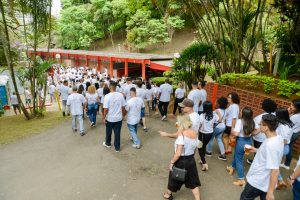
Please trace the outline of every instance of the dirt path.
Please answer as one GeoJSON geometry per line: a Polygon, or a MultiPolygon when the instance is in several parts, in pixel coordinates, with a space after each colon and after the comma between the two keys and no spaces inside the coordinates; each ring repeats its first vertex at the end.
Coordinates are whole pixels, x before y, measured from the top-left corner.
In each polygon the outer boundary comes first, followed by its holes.
{"type": "MultiPolygon", "coordinates": [[[[174,130],[173,121],[163,122],[154,117],[148,120],[150,130],[148,134],[139,131],[144,148],[137,150],[132,148],[125,122],[122,128],[122,148],[120,153],[116,153],[113,149],[108,150],[101,145],[104,138],[104,126],[99,124],[91,130],[88,126],[88,134],[83,137],[73,133],[68,122],[47,132],[10,145],[0,147],[0,200],[7,200],[157,200],[162,199],[161,195],[167,185],[167,166],[173,152],[173,140],[160,137],[156,131],[160,129],[168,131],[174,130]]],[[[202,200],[238,200],[242,189],[232,185],[233,177],[228,176],[225,170],[226,165],[230,163],[231,157],[228,162],[218,161],[216,155],[207,159],[210,169],[207,173],[199,172],[202,185],[201,192],[202,200]]],[[[190,191],[184,188],[174,197],[178,200],[193,199],[190,191]]],[[[275,192],[277,199],[286,200],[292,200],[291,190],[275,192]]],[[[199,160],[198,154],[195,159],[199,160]]],[[[85,122],[87,128],[87,119],[85,122]]]]}

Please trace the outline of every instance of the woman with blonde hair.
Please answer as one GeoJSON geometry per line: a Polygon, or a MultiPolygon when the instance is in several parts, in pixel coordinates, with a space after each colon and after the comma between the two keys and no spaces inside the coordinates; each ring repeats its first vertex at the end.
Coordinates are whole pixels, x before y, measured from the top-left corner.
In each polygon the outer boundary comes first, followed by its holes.
{"type": "Polygon", "coordinates": [[[98,94],[96,92],[96,87],[93,85],[92,85],[88,87],[88,90],[86,94],[86,109],[91,123],[91,127],[94,127],[96,124],[96,117],[98,108],[99,98],[98,94]]]}
{"type": "MultiPolygon", "coordinates": [[[[190,120],[189,116],[178,116],[176,126],[178,130],[176,134],[177,138],[175,142],[175,153],[171,159],[169,168],[170,170],[169,174],[168,187],[167,192],[162,196],[166,199],[173,199],[172,193],[179,191],[183,184],[188,188],[192,190],[195,200],[200,200],[200,193],[199,189],[200,183],[196,163],[194,157],[195,150],[199,143],[197,133],[191,128],[192,124],[191,120],[190,120]],[[185,175],[184,180],[179,180],[175,178],[172,172],[176,168],[183,169],[187,170],[185,175]]],[[[174,134],[164,132],[160,131],[160,135],[164,137],[169,137],[174,138],[174,134]]]]}

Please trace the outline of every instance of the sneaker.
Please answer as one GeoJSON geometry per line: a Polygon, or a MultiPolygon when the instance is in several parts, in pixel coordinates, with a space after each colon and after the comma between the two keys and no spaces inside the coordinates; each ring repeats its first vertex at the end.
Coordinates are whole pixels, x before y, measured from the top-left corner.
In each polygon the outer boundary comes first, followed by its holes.
{"type": "Polygon", "coordinates": [[[119,150],[115,150],[116,153],[119,153],[121,151],[119,150]]]}
{"type": "Polygon", "coordinates": [[[91,121],[90,126],[93,127],[94,123],[92,122],[91,121]]]}
{"type": "Polygon", "coordinates": [[[163,121],[166,120],[167,117],[165,116],[163,116],[161,120],[163,121]]]}
{"type": "Polygon", "coordinates": [[[81,132],[80,135],[83,136],[86,134],[83,132],[81,132]]]}
{"type": "Polygon", "coordinates": [[[107,148],[111,148],[112,147],[108,145],[104,142],[103,141],[103,146],[107,148]]]}
{"type": "Polygon", "coordinates": [[[249,165],[251,165],[253,161],[254,160],[248,159],[246,160],[249,165]]]}
{"type": "Polygon", "coordinates": [[[220,160],[226,161],[227,160],[226,155],[219,155],[218,158],[220,160]]]}
{"type": "Polygon", "coordinates": [[[141,145],[139,145],[133,144],[132,147],[138,149],[142,148],[141,147],[141,145]]]}
{"type": "Polygon", "coordinates": [[[143,128],[144,133],[145,132],[148,132],[148,129],[147,128],[143,128]]]}
{"type": "Polygon", "coordinates": [[[285,165],[286,164],[282,163],[281,162],[280,167],[285,169],[288,170],[290,169],[290,167],[285,165]]]}
{"type": "Polygon", "coordinates": [[[206,156],[211,157],[212,156],[212,152],[210,152],[206,151],[206,156]]]}
{"type": "Polygon", "coordinates": [[[134,138],[130,137],[130,140],[133,141],[133,139],[134,138]]]}

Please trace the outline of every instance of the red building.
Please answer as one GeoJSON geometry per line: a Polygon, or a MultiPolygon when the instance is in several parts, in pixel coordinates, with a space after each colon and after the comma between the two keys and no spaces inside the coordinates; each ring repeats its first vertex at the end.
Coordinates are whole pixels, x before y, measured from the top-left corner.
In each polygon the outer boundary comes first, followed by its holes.
{"type": "MultiPolygon", "coordinates": [[[[84,66],[91,68],[95,67],[98,71],[102,71],[106,68],[109,73],[110,77],[118,77],[127,76],[136,77],[140,76],[144,79],[148,77],[158,76],[162,74],[163,72],[171,69],[172,62],[173,56],[151,54],[135,53],[112,53],[96,51],[70,50],[52,49],[48,52],[47,49],[38,49],[36,54],[40,56],[44,59],[58,59],[61,64],[63,64],[77,67],[84,66]]],[[[31,54],[34,52],[30,49],[29,54],[31,54]]]]}

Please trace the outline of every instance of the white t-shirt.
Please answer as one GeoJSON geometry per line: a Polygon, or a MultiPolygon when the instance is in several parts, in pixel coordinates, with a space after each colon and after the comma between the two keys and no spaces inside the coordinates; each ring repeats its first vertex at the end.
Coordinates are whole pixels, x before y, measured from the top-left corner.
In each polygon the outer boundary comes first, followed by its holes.
{"type": "Polygon", "coordinates": [[[271,170],[275,169],[279,169],[279,166],[283,155],[283,151],[284,147],[283,140],[280,136],[276,136],[271,138],[267,138],[261,145],[256,154],[247,175],[247,182],[252,186],[256,188],[265,192],[267,192],[269,187],[270,178],[271,170]]]}
{"type": "Polygon", "coordinates": [[[67,100],[69,95],[71,92],[70,88],[67,86],[63,85],[62,84],[60,88],[61,98],[63,100],[67,100]]]}
{"type": "Polygon", "coordinates": [[[179,135],[181,136],[178,136],[176,140],[174,145],[175,147],[175,153],[177,149],[177,145],[184,145],[184,150],[182,152],[181,156],[189,156],[194,154],[195,150],[197,147],[199,143],[199,142],[198,138],[192,139],[185,136],[179,135]]]}
{"type": "Polygon", "coordinates": [[[175,97],[179,99],[180,99],[184,98],[186,91],[186,90],[181,88],[177,88],[175,91],[175,97]]]}
{"type": "Polygon", "coordinates": [[[136,96],[141,98],[143,101],[146,97],[146,90],[142,88],[137,88],[136,91],[136,96]]]}
{"type": "Polygon", "coordinates": [[[86,93],[87,103],[90,104],[96,104],[97,102],[98,94],[96,93],[92,94],[86,93]]]}
{"type": "Polygon", "coordinates": [[[103,97],[103,88],[99,88],[97,91],[97,93],[100,99],[101,98],[103,97]]]}
{"type": "Polygon", "coordinates": [[[293,132],[296,133],[300,132],[300,113],[298,113],[293,115],[290,117],[290,118],[294,125],[293,128],[293,132]]]}
{"type": "Polygon", "coordinates": [[[159,89],[161,95],[160,96],[160,101],[163,102],[169,102],[170,100],[170,95],[172,94],[173,90],[172,86],[170,84],[166,83],[164,85],[163,83],[160,87],[160,91],[159,89]]]}
{"type": "Polygon", "coordinates": [[[108,109],[108,114],[107,112],[106,120],[110,122],[118,122],[122,120],[122,107],[124,107],[126,103],[122,94],[117,92],[110,92],[109,94],[105,95],[103,107],[104,108],[108,109]]]}
{"type": "Polygon", "coordinates": [[[11,95],[10,100],[12,105],[18,105],[19,103],[16,95],[11,95]]]}
{"type": "Polygon", "coordinates": [[[131,125],[135,125],[138,124],[141,118],[141,109],[145,107],[144,102],[140,97],[134,97],[127,101],[125,108],[128,113],[127,114],[127,123],[131,125]]]}
{"type": "Polygon", "coordinates": [[[282,137],[283,139],[287,141],[287,144],[289,144],[293,133],[293,129],[291,128],[287,125],[286,125],[279,123],[279,124],[276,130],[276,133],[282,137]]]}
{"type": "Polygon", "coordinates": [[[25,98],[26,100],[31,99],[31,95],[29,91],[27,90],[25,90],[25,98]]]}
{"type": "Polygon", "coordinates": [[[214,112],[217,116],[217,112],[215,111],[218,111],[220,113],[222,120],[220,123],[218,121],[218,125],[215,127],[221,129],[225,129],[226,127],[225,123],[226,109],[224,110],[219,108],[214,111],[214,112]]]}
{"type": "Polygon", "coordinates": [[[83,95],[76,93],[72,93],[74,94],[69,95],[67,99],[67,105],[70,106],[70,111],[72,115],[82,115],[83,113],[83,105],[85,102],[86,101],[83,95]]]}
{"type": "Polygon", "coordinates": [[[189,99],[193,101],[194,105],[193,109],[194,109],[195,112],[198,112],[199,110],[199,104],[201,100],[201,94],[200,90],[196,89],[194,90],[193,90],[189,93],[188,98],[189,99]]]}
{"type": "Polygon", "coordinates": [[[213,112],[213,117],[209,122],[206,118],[205,120],[205,115],[204,113],[200,115],[200,132],[206,134],[213,133],[214,123],[217,123],[219,119],[219,117],[214,113],[213,112]]]}
{"type": "Polygon", "coordinates": [[[201,92],[201,96],[200,101],[202,102],[200,106],[199,107],[199,111],[203,112],[203,104],[206,100],[207,98],[207,94],[206,90],[202,89],[199,91],[201,92]]]}
{"type": "MultiPolygon", "coordinates": [[[[247,136],[244,134],[243,129],[243,123],[242,119],[238,119],[236,122],[236,124],[233,130],[235,130],[233,131],[239,133],[238,137],[251,137],[251,134],[247,136]]],[[[253,128],[257,129],[260,127],[254,122],[255,123],[255,127],[253,128]]]]}
{"type": "Polygon", "coordinates": [[[135,89],[136,87],[137,86],[131,83],[130,84],[126,84],[125,88],[124,86],[124,92],[123,90],[125,97],[126,95],[126,101],[127,101],[131,98],[130,93],[130,89],[134,87],[135,89]]]}
{"type": "Polygon", "coordinates": [[[239,105],[237,104],[233,104],[231,105],[227,108],[226,117],[225,115],[226,126],[230,127],[235,128],[233,127],[232,127],[232,123],[233,119],[236,119],[237,120],[239,116],[239,105]]]}
{"type": "Polygon", "coordinates": [[[153,88],[149,89],[146,89],[146,99],[148,100],[152,100],[153,98],[153,88]]]}
{"type": "Polygon", "coordinates": [[[189,115],[190,119],[192,123],[192,129],[197,133],[199,132],[200,122],[200,115],[198,113],[194,112],[190,114],[189,115]]]}
{"type": "Polygon", "coordinates": [[[48,90],[49,92],[49,94],[54,94],[54,93],[56,89],[56,87],[54,85],[50,85],[48,90]]]}

